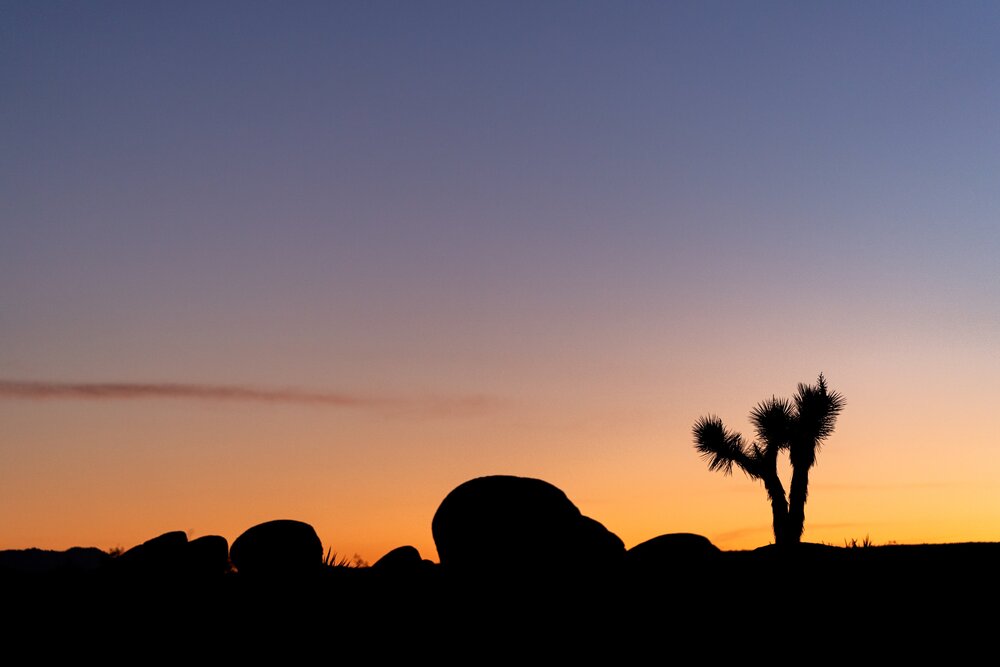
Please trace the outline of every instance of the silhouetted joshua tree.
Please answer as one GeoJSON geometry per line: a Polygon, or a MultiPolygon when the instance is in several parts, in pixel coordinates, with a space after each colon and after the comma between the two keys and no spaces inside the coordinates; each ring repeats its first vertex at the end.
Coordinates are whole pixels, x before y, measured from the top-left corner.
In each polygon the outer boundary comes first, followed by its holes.
{"type": "Polygon", "coordinates": [[[789,497],[789,518],[788,529],[790,538],[797,543],[800,539],[804,528],[804,508],[807,498],[809,471],[816,461],[816,454],[824,440],[833,433],[836,419],[846,403],[844,398],[839,392],[829,392],[822,372],[815,386],[800,383],[794,400],[795,414],[789,439],[790,460],[793,468],[789,497]]]}
{"type": "Polygon", "coordinates": [[[747,444],[742,435],[726,429],[719,417],[712,415],[698,419],[693,429],[696,448],[707,461],[711,471],[720,470],[730,475],[735,464],[749,477],[762,481],[771,504],[775,542],[780,545],[799,542],[803,531],[809,469],[815,464],[818,447],[833,432],[836,418],[845,404],[843,396],[828,390],[824,376],[820,374],[816,386],[800,384],[793,401],[774,397],[757,405],[749,414],[759,440],[747,444]],[[788,448],[793,471],[788,500],[777,471],[778,452],[788,448]]]}

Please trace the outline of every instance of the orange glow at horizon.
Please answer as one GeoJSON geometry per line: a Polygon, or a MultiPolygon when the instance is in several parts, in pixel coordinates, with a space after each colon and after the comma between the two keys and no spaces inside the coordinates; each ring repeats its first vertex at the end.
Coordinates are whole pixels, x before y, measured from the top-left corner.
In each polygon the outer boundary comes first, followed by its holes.
{"type": "MultiPolygon", "coordinates": [[[[540,477],[562,488],[580,509],[618,534],[629,547],[666,532],[703,533],[722,549],[749,549],[771,543],[770,514],[763,487],[736,471],[731,478],[708,472],[688,435],[694,416],[711,411],[712,400],[675,393],[674,409],[657,411],[654,400],[602,405],[583,393],[543,393],[533,408],[528,400],[479,413],[423,417],[290,406],[260,408],[204,403],[7,402],[0,405],[9,440],[20,443],[19,456],[8,455],[2,494],[5,507],[19,510],[2,514],[3,548],[129,547],[168,530],[186,530],[190,536],[219,533],[231,540],[253,524],[276,518],[294,518],[314,524],[325,546],[340,557],[358,555],[371,563],[396,546],[415,545],[424,557],[437,560],[429,524],[440,500],[463,480],[492,473],[540,477]]],[[[996,460],[980,458],[990,443],[977,439],[976,430],[950,432],[965,438],[966,448],[943,461],[918,452],[935,452],[940,434],[912,414],[909,426],[872,423],[863,405],[849,401],[812,474],[804,540],[840,545],[869,536],[875,543],[996,541],[1000,512],[995,497],[996,460]],[[889,431],[906,438],[907,460],[896,462],[899,450],[884,439],[889,431]]],[[[732,410],[734,428],[749,432],[738,420],[746,408],[732,410]]],[[[746,407],[751,400],[731,401],[746,407]]]]}

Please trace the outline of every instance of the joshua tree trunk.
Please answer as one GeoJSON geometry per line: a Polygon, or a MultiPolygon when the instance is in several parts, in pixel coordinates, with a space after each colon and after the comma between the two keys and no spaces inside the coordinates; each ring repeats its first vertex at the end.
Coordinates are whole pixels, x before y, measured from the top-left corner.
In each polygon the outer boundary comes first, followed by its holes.
{"type": "Polygon", "coordinates": [[[793,472],[790,486],[787,528],[787,538],[790,543],[799,543],[804,529],[804,508],[807,498],[807,492],[809,480],[809,465],[793,466],[793,472]]]}
{"type": "Polygon", "coordinates": [[[788,518],[789,510],[784,489],[776,473],[775,475],[762,478],[771,504],[773,524],[773,530],[776,544],[781,545],[788,542],[788,518]]]}

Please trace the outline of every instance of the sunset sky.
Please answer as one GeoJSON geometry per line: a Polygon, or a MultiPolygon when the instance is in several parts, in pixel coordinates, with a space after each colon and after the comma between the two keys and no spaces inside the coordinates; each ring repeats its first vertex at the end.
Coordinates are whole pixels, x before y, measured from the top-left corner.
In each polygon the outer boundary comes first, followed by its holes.
{"type": "Polygon", "coordinates": [[[333,552],[372,560],[405,543],[437,561],[429,523],[448,491],[471,477],[502,473],[545,478],[631,546],[665,532],[699,532],[726,550],[770,543],[770,507],[758,482],[709,472],[692,445],[691,425],[710,412],[749,437],[748,411],[761,399],[787,395],[822,372],[848,402],[812,473],[804,539],[841,545],[850,538],[905,542],[1000,541],[1000,2],[0,2],[0,548],[128,547],[168,530],[235,537],[255,523],[280,517],[309,521],[333,552]]]}

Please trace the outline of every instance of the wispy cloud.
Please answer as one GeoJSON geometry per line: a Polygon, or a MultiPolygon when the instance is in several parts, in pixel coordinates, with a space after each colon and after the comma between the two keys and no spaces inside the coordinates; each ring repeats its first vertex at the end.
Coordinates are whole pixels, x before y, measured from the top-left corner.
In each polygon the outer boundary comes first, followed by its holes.
{"type": "MultiPolygon", "coordinates": [[[[710,536],[714,544],[725,546],[728,543],[735,541],[741,541],[751,537],[760,537],[766,542],[772,534],[772,529],[770,525],[762,524],[758,526],[742,528],[722,533],[717,533],[710,536]]],[[[825,530],[854,528],[860,525],[856,523],[820,523],[812,524],[806,523],[807,530],[825,530]]]]}
{"type": "Polygon", "coordinates": [[[769,535],[771,530],[770,526],[765,526],[748,527],[734,530],[723,533],[717,533],[710,536],[713,543],[724,545],[733,541],[740,541],[750,537],[769,535]]]}
{"type": "Polygon", "coordinates": [[[434,396],[424,397],[401,397],[369,395],[359,393],[315,391],[281,388],[268,388],[240,385],[223,385],[180,383],[90,382],[85,383],[7,380],[0,379],[0,400],[70,400],[121,401],[143,399],[170,399],[306,405],[342,408],[400,410],[447,415],[478,412],[495,404],[495,399],[480,395],[449,397],[434,396]]]}
{"type": "Polygon", "coordinates": [[[851,484],[817,484],[816,488],[825,490],[836,491],[877,491],[907,489],[932,489],[965,485],[955,482],[904,482],[896,483],[851,484]]]}

